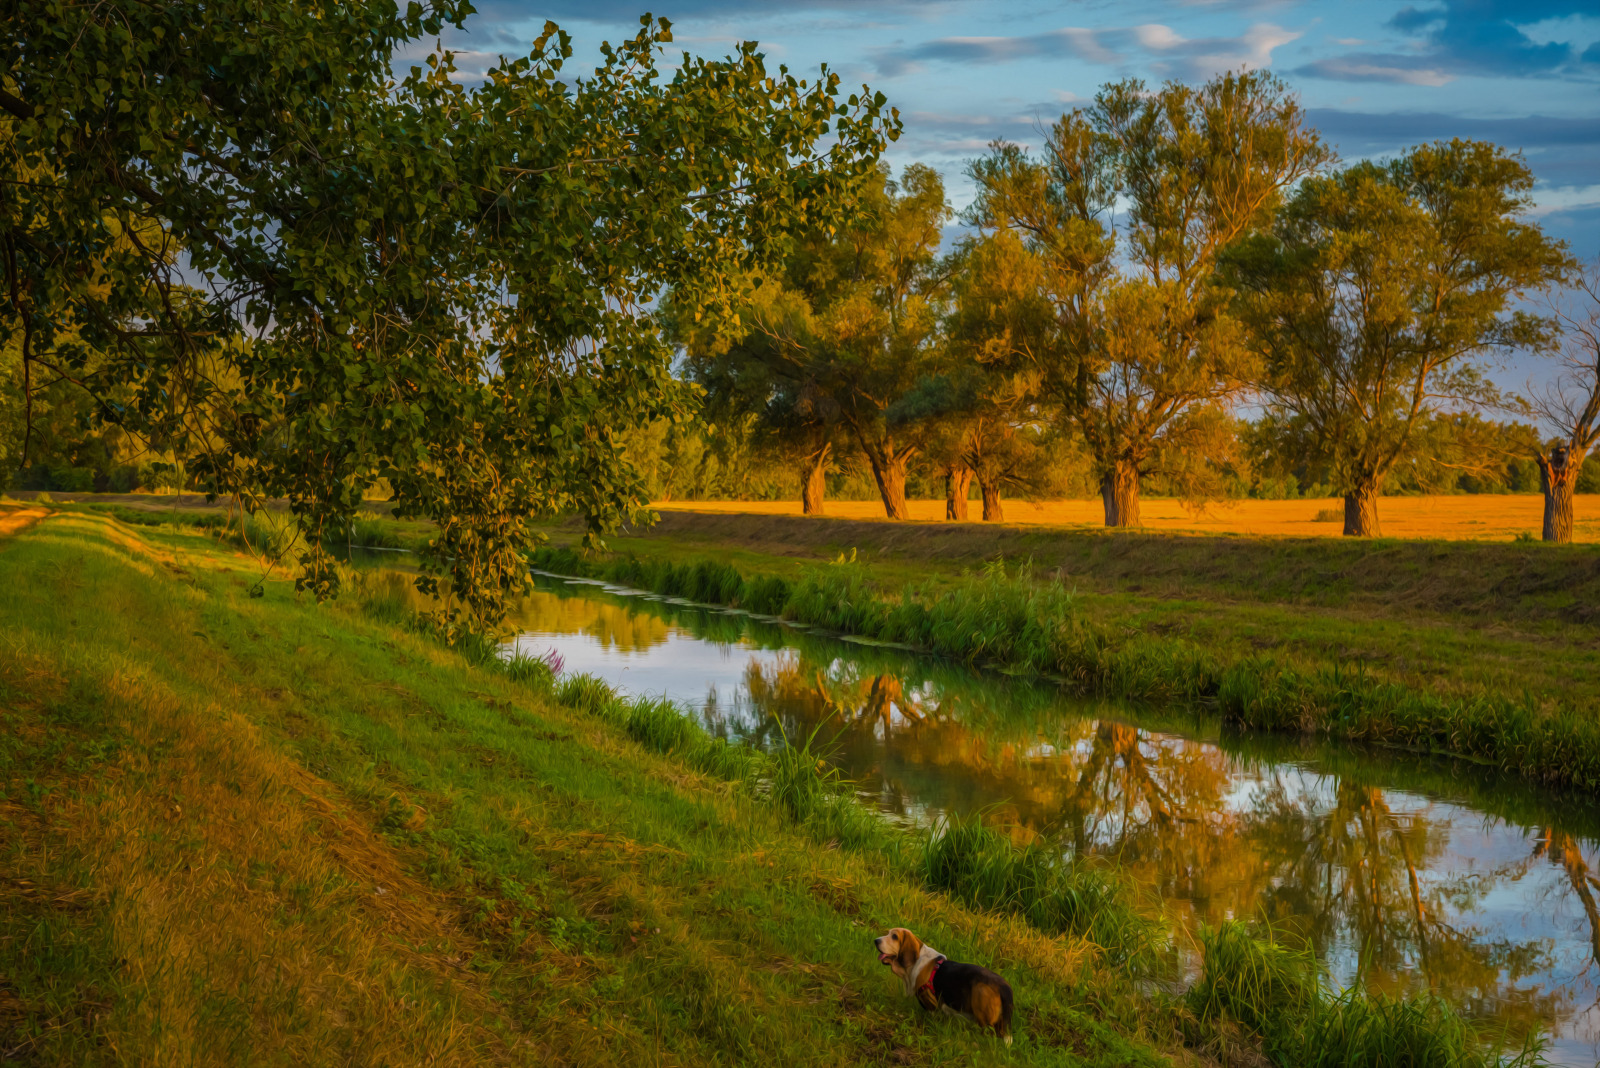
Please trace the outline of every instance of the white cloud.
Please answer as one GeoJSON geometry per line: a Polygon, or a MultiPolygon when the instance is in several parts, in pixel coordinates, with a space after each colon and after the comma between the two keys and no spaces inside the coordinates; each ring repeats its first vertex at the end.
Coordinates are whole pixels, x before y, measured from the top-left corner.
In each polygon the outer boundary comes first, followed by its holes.
{"type": "Polygon", "coordinates": [[[1379,81],[1429,87],[1443,86],[1453,80],[1453,75],[1435,68],[1410,68],[1345,58],[1335,58],[1315,62],[1303,68],[1303,72],[1319,77],[1352,81],[1379,81]]]}
{"type": "Polygon", "coordinates": [[[1165,24],[1143,24],[1131,27],[1096,29],[1068,27],[1025,36],[951,36],[907,48],[878,50],[876,59],[881,72],[894,76],[918,68],[928,60],[974,63],[999,63],[1028,58],[1069,55],[1093,64],[1112,65],[1122,62],[1131,50],[1172,61],[1183,77],[1201,78],[1226,70],[1255,69],[1270,66],[1274,50],[1301,37],[1301,33],[1270,23],[1255,23],[1241,36],[1187,38],[1165,24]]]}

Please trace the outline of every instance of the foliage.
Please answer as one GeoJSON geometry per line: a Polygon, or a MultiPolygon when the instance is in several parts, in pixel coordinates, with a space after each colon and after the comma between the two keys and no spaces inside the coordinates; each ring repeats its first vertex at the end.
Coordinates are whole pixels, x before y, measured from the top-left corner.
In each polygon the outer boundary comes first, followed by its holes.
{"type": "Polygon", "coordinates": [[[662,77],[669,24],[645,18],[635,38],[604,47],[593,75],[570,73],[571,38],[549,23],[528,57],[499,61],[476,89],[458,83],[448,51],[394,81],[392,57],[470,13],[464,0],[398,6],[377,0],[324,5],[45,3],[8,7],[0,164],[10,193],[0,210],[7,302],[0,342],[19,345],[26,376],[39,367],[86,390],[96,420],[179,455],[205,490],[238,497],[253,511],[268,497],[287,497],[302,528],[303,586],[323,596],[336,590],[338,571],[324,548],[378,479],[388,479],[402,515],[432,518],[439,529],[424,555],[429,593],[449,575],[447,612],[495,622],[535,537],[526,516],[579,512],[593,535],[614,527],[638,495],[638,480],[621,458],[623,430],[687,413],[693,399],[670,374],[671,355],[645,305],[670,286],[681,309],[719,319],[798,231],[838,217],[898,123],[868,90],[840,101],[838,76],[824,69],[812,83],[769,70],[751,42],[719,62],[687,57],[662,77]]]}
{"type": "Polygon", "coordinates": [[[930,457],[950,473],[958,500],[949,518],[965,518],[963,475],[969,473],[979,483],[986,521],[1004,519],[999,502],[1002,486],[1034,494],[1049,482],[1044,465],[1052,458],[1038,395],[1040,362],[1054,335],[1052,309],[1043,294],[1038,262],[1011,231],[962,240],[946,268],[952,280],[952,298],[944,329],[948,351],[942,372],[927,379],[911,402],[938,415],[930,457]]]}
{"type": "Polygon", "coordinates": [[[1160,450],[1194,449],[1204,441],[1205,413],[1239,394],[1248,356],[1213,281],[1217,257],[1229,244],[1270,222],[1283,191],[1323,164],[1328,155],[1284,85],[1268,73],[1225,74],[1196,89],[1173,83],[1153,92],[1134,79],[1105,86],[1091,107],[1074,109],[1053,126],[1040,159],[1032,159],[1015,145],[998,144],[971,168],[980,190],[968,220],[988,230],[1015,230],[1042,261],[1043,289],[1056,311],[1056,341],[1038,367],[1046,392],[1085,440],[1101,475],[1107,525],[1137,525],[1139,478],[1153,471],[1160,450]],[[1119,230],[1112,222],[1119,196],[1128,202],[1126,224],[1119,230]]]}
{"type": "Polygon", "coordinates": [[[1251,237],[1227,256],[1227,283],[1239,293],[1234,306],[1262,363],[1258,381],[1286,452],[1326,466],[1336,492],[1347,496],[1346,534],[1376,535],[1376,497],[1389,473],[1416,450],[1418,424],[1445,402],[1473,404],[1493,399],[1493,390],[1472,359],[1489,350],[1539,343],[1548,325],[1513,306],[1516,296],[1552,282],[1570,263],[1563,248],[1523,220],[1533,179],[1524,162],[1491,145],[1460,140],[1420,147],[1389,164],[1363,163],[1303,182],[1269,232],[1251,237]]]}
{"type": "Polygon", "coordinates": [[[690,353],[699,374],[720,394],[738,398],[763,423],[805,454],[808,472],[827,460],[838,429],[848,433],[868,460],[890,518],[904,518],[906,466],[925,447],[923,420],[904,401],[941,358],[937,335],[946,286],[936,257],[949,212],[940,175],[927,166],[911,165],[896,183],[885,168],[862,188],[857,218],[846,226],[815,231],[795,249],[782,275],[761,286],[743,313],[749,332],[730,346],[702,336],[690,339],[690,353]]]}

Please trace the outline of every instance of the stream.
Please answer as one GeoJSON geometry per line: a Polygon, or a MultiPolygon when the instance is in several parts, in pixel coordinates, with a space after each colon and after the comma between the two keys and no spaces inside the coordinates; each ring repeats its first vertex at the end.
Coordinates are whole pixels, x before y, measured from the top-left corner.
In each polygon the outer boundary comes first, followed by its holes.
{"type": "Polygon", "coordinates": [[[1163,901],[1172,920],[1190,927],[1234,917],[1263,920],[1308,940],[1336,984],[1395,994],[1435,990],[1465,1014],[1517,1039],[1531,1029],[1545,1030],[1551,1064],[1589,1066],[1600,1060],[1600,808],[1586,798],[1549,793],[1467,762],[1297,738],[1227,734],[1189,715],[1067,697],[1056,687],[722,609],[584,580],[542,576],[514,620],[521,633],[506,651],[560,655],[565,672],[590,672],[627,694],[670,697],[715,735],[769,747],[814,731],[866,802],[890,819],[928,826],[943,814],[980,812],[1021,841],[1040,836],[1072,853],[1109,857],[1163,901]]]}

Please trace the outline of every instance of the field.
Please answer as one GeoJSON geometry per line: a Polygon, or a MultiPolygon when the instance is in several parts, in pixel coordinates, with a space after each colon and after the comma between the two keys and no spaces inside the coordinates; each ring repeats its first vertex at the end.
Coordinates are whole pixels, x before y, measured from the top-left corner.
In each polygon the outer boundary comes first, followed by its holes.
{"type": "MultiPolygon", "coordinates": [[[[1531,495],[1454,495],[1384,498],[1378,505],[1383,536],[1409,539],[1504,540],[1523,535],[1540,536],[1543,498],[1531,495]]],[[[1141,502],[1141,517],[1146,530],[1198,534],[1310,537],[1341,537],[1342,519],[1317,520],[1318,512],[1343,513],[1341,499],[1249,500],[1216,503],[1200,513],[1187,510],[1179,500],[1149,497],[1141,502]]],[[[1098,528],[1104,524],[1100,500],[1004,501],[1005,521],[1010,524],[1098,528]]],[[[801,515],[799,501],[698,501],[654,503],[656,510],[771,515],[801,515]]],[[[1575,497],[1575,542],[1600,542],[1600,494],[1575,497]]],[[[852,519],[884,518],[880,501],[829,501],[825,503],[826,515],[852,519]]],[[[907,502],[913,520],[944,520],[944,500],[915,500],[907,502]]],[[[981,505],[974,500],[969,515],[974,522],[981,517],[981,505]]]]}

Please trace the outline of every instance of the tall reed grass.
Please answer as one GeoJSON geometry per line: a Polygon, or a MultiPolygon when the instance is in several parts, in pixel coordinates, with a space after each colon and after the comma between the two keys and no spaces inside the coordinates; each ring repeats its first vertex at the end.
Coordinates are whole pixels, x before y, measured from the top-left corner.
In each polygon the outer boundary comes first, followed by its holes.
{"type": "Polygon", "coordinates": [[[1233,1022],[1258,1037],[1272,1062],[1288,1068],[1529,1068],[1542,1062],[1542,1046],[1537,1038],[1525,1042],[1515,1053],[1508,1053],[1489,1036],[1480,1035],[1443,999],[1427,994],[1411,998],[1394,998],[1353,988],[1334,995],[1327,991],[1310,952],[1288,948],[1271,937],[1258,937],[1236,919],[1201,931],[1202,973],[1183,999],[1201,1035],[1214,1034],[1233,1022]]]}
{"type": "Polygon", "coordinates": [[[924,884],[944,891],[976,908],[1024,915],[1034,927],[1052,934],[1068,933],[1086,939],[1101,949],[1112,963],[1128,966],[1142,974],[1155,970],[1163,948],[1159,924],[1134,908],[1132,887],[1111,868],[1068,862],[1059,852],[1034,843],[1021,847],[983,823],[980,814],[967,817],[948,816],[924,837],[921,854],[921,876],[924,884]]]}

